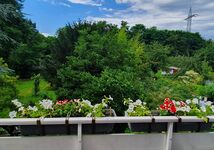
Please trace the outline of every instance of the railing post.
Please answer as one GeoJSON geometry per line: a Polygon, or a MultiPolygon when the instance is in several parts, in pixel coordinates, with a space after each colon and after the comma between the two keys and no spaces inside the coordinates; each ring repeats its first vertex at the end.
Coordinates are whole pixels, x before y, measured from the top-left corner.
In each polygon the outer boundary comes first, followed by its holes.
{"type": "Polygon", "coordinates": [[[78,124],[78,134],[77,132],[78,136],[78,150],[82,150],[82,124],[78,124]]]}
{"type": "Polygon", "coordinates": [[[166,145],[165,150],[171,150],[172,145],[173,131],[173,122],[168,122],[167,133],[166,141],[166,145]]]}

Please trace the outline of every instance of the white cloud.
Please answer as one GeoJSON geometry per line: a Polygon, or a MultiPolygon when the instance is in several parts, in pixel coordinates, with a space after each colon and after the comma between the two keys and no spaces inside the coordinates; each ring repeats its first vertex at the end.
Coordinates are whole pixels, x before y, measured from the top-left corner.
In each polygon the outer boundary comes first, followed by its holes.
{"type": "Polygon", "coordinates": [[[112,8],[100,7],[99,6],[99,10],[104,11],[110,12],[114,11],[112,8]]]}
{"type": "Polygon", "coordinates": [[[103,0],[39,0],[41,1],[48,2],[52,4],[53,5],[61,5],[67,7],[71,7],[71,4],[79,4],[83,5],[98,6],[102,6],[102,4],[103,0]]]}
{"type": "Polygon", "coordinates": [[[66,3],[60,2],[59,1],[59,5],[66,6],[64,7],[69,7],[70,8],[72,6],[66,3]]]}
{"type": "Polygon", "coordinates": [[[68,0],[69,2],[77,4],[89,5],[96,6],[102,6],[101,1],[89,0],[68,0]]]}
{"type": "Polygon", "coordinates": [[[49,33],[40,33],[46,37],[50,36],[54,36],[49,34],[49,33]]]}

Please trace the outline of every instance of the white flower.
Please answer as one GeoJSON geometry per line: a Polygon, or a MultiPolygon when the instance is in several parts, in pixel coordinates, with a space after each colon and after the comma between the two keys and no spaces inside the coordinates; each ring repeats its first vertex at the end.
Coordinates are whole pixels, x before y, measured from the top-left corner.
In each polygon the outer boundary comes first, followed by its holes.
{"type": "Polygon", "coordinates": [[[92,113],[88,113],[86,117],[91,117],[92,115],[92,113]]]}
{"type": "Polygon", "coordinates": [[[204,112],[206,112],[206,107],[200,107],[200,109],[204,112]]]}
{"type": "Polygon", "coordinates": [[[94,109],[98,108],[100,105],[101,104],[95,104],[94,109]]]}
{"type": "Polygon", "coordinates": [[[196,98],[195,98],[192,100],[193,104],[198,104],[199,102],[200,101],[196,98]]]}
{"type": "Polygon", "coordinates": [[[139,99],[137,100],[136,100],[135,104],[138,105],[142,105],[142,101],[139,99]]]}
{"type": "Polygon", "coordinates": [[[148,103],[144,102],[143,101],[143,105],[146,105],[148,103]]]}
{"type": "Polygon", "coordinates": [[[134,109],[134,105],[132,104],[130,104],[128,109],[133,110],[134,109]]]}
{"type": "Polygon", "coordinates": [[[38,111],[38,108],[35,106],[31,107],[33,106],[28,106],[28,110],[34,111],[38,111]]]}
{"type": "Polygon", "coordinates": [[[18,110],[19,112],[24,110],[24,107],[20,107],[18,110]]]}
{"type": "Polygon", "coordinates": [[[174,103],[179,106],[181,104],[179,103],[181,102],[177,101],[174,103]]]}
{"type": "Polygon", "coordinates": [[[112,99],[111,95],[109,95],[109,100],[112,100],[113,102],[113,97],[112,99]]]}
{"type": "Polygon", "coordinates": [[[127,113],[129,113],[133,112],[133,109],[129,109],[128,108],[127,113]]]}
{"type": "Polygon", "coordinates": [[[17,112],[15,111],[13,111],[9,113],[9,117],[11,118],[15,118],[17,114],[17,112]]]}
{"type": "Polygon", "coordinates": [[[90,106],[91,108],[92,106],[92,105],[90,101],[88,100],[83,100],[82,102],[90,106]]]}
{"type": "Polygon", "coordinates": [[[211,106],[212,112],[214,112],[214,105],[211,106]]]}
{"type": "Polygon", "coordinates": [[[42,105],[44,109],[52,109],[53,102],[52,101],[48,99],[43,99],[45,100],[40,101],[41,106],[42,105]]]}
{"type": "Polygon", "coordinates": [[[206,106],[206,105],[205,101],[200,101],[200,106],[203,107],[201,106],[206,106]]]}
{"type": "Polygon", "coordinates": [[[190,104],[191,102],[191,100],[189,98],[187,101],[186,99],[186,104],[190,104]]]}
{"type": "Polygon", "coordinates": [[[104,107],[108,107],[108,105],[106,103],[102,103],[104,107]]]}
{"type": "Polygon", "coordinates": [[[186,106],[186,112],[190,112],[191,108],[188,106],[186,106]]]}
{"type": "Polygon", "coordinates": [[[22,107],[22,103],[17,100],[19,99],[15,99],[11,101],[17,108],[22,107]]]}
{"type": "Polygon", "coordinates": [[[211,101],[207,101],[205,104],[208,106],[211,106],[212,104],[212,102],[211,101]]]}

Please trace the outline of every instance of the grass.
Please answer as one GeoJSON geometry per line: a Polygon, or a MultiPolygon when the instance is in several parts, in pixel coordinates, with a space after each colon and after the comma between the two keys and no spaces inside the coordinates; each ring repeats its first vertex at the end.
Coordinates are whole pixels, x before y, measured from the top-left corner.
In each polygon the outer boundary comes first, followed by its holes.
{"type": "Polygon", "coordinates": [[[19,80],[17,83],[18,96],[21,102],[25,103],[26,104],[33,103],[42,99],[46,97],[47,97],[54,100],[56,99],[56,95],[54,89],[53,91],[49,83],[43,79],[40,80],[40,91],[38,96],[35,96],[33,95],[34,81],[29,79],[30,80],[19,80]]]}

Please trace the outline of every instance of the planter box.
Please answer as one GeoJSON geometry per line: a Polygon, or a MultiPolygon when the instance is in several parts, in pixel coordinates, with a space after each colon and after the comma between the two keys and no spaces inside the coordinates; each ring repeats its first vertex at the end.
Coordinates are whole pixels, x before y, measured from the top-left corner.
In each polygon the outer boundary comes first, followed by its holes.
{"type": "Polygon", "coordinates": [[[130,123],[130,124],[129,126],[132,132],[146,132],[150,133],[155,132],[162,132],[167,130],[167,123],[130,123]]]}
{"type": "Polygon", "coordinates": [[[174,130],[175,132],[184,131],[198,132],[209,131],[211,129],[212,125],[212,123],[198,122],[178,122],[180,123],[175,123],[174,126],[174,130]]]}
{"type": "MultiPolygon", "coordinates": [[[[24,125],[20,126],[21,134],[25,136],[45,135],[72,135],[77,134],[77,124],[68,124],[69,123],[65,124],[47,125],[39,125],[41,124],[35,125],[24,125]]],[[[110,133],[113,131],[114,125],[115,124],[100,124],[92,123],[90,124],[83,124],[82,129],[82,133],[85,134],[99,134],[110,133]]],[[[114,110],[110,109],[108,110],[106,110],[106,115],[111,116],[116,116],[116,114],[114,110]]]]}
{"type": "Polygon", "coordinates": [[[77,132],[77,125],[69,125],[63,124],[65,125],[24,125],[20,126],[21,134],[22,135],[27,136],[44,135],[55,135],[76,134],[77,132]]]}

